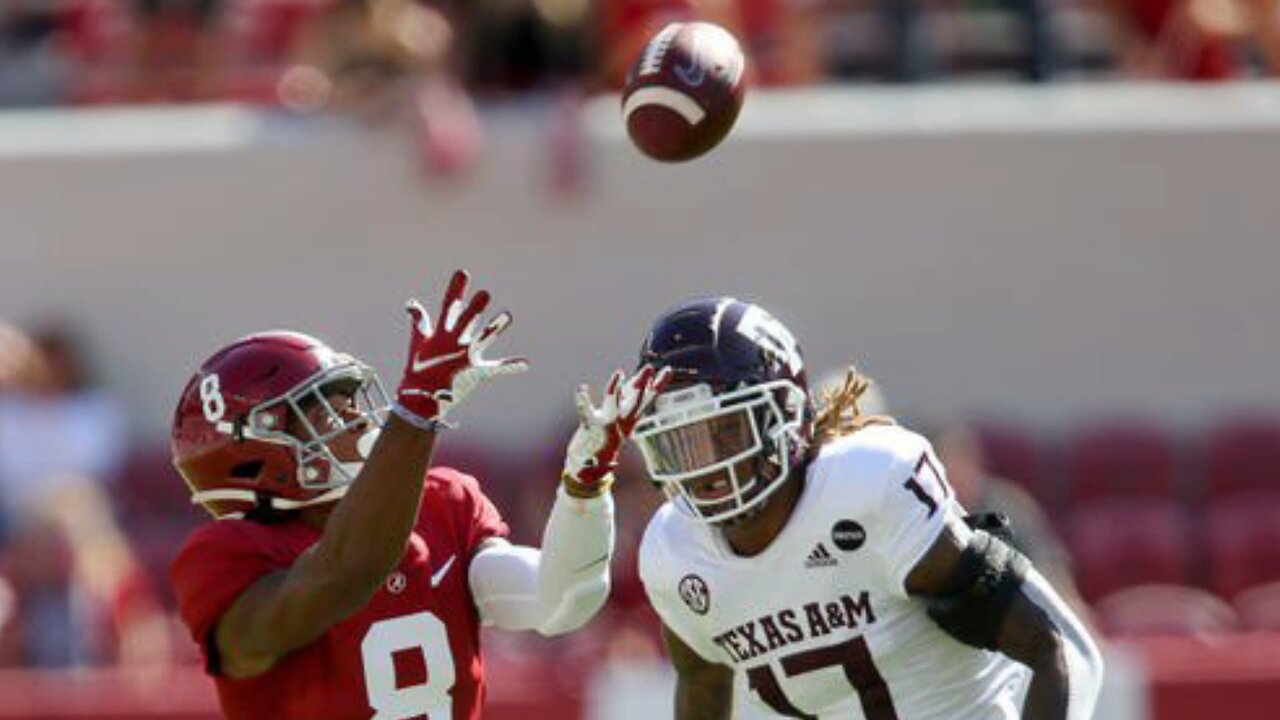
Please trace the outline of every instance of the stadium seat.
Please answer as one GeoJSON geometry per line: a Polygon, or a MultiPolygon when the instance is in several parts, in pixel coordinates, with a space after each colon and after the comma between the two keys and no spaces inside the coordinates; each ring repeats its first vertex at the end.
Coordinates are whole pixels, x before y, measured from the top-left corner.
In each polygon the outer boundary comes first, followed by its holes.
{"type": "Polygon", "coordinates": [[[144,443],[131,448],[110,483],[113,488],[118,510],[126,522],[141,519],[189,514],[199,520],[198,508],[193,509],[189,500],[189,492],[182,478],[172,464],[172,457],[167,443],[144,443]]]}
{"type": "Polygon", "coordinates": [[[1186,521],[1182,509],[1173,501],[1126,499],[1094,502],[1080,507],[1071,514],[1066,533],[1074,557],[1078,584],[1084,598],[1092,600],[1126,587],[1144,584],[1191,584],[1191,566],[1186,521]]]}
{"type": "Polygon", "coordinates": [[[1280,492],[1259,492],[1238,494],[1230,499],[1217,502],[1210,508],[1208,542],[1209,564],[1213,590],[1223,597],[1232,598],[1247,588],[1280,579],[1280,492]]]}
{"type": "Polygon", "coordinates": [[[1280,633],[1280,580],[1249,588],[1236,597],[1234,605],[1246,630],[1261,631],[1280,633]]]}
{"type": "Polygon", "coordinates": [[[202,509],[191,504],[188,488],[173,466],[168,443],[150,443],[133,447],[112,482],[114,500],[122,528],[129,539],[135,555],[165,604],[172,605],[173,599],[167,577],[168,567],[190,530],[208,517],[202,509]]]}
{"type": "Polygon", "coordinates": [[[1208,496],[1212,498],[1225,498],[1237,493],[1258,490],[1280,491],[1280,419],[1241,419],[1213,430],[1208,441],[1207,466],[1208,496]]]}
{"type": "Polygon", "coordinates": [[[67,102],[77,105],[95,105],[119,102],[126,99],[125,78],[129,36],[134,30],[133,19],[127,4],[113,0],[72,0],[63,7],[60,16],[61,28],[60,47],[64,54],[76,64],[77,70],[68,81],[65,91],[67,102]]]}
{"type": "Polygon", "coordinates": [[[991,422],[976,422],[973,427],[981,445],[987,469],[994,475],[1011,480],[1036,495],[1040,500],[1057,500],[1056,494],[1046,484],[1042,475],[1042,455],[1037,440],[1030,434],[1010,424],[991,422]]]}
{"type": "Polygon", "coordinates": [[[1205,590],[1189,586],[1156,584],[1131,587],[1110,594],[1094,603],[1095,616],[1104,633],[1113,637],[1126,637],[1160,635],[1203,635],[1233,632],[1240,627],[1240,618],[1229,603],[1205,590]]]}
{"type": "Polygon", "coordinates": [[[287,61],[293,47],[307,21],[327,4],[329,0],[235,0],[228,5],[227,25],[238,59],[251,65],[266,64],[270,65],[281,64],[287,61]]]}
{"type": "Polygon", "coordinates": [[[279,90],[280,80],[284,72],[282,67],[244,68],[229,75],[223,82],[221,95],[224,100],[235,103],[263,106],[274,106],[280,103],[279,90]]]}
{"type": "Polygon", "coordinates": [[[119,59],[124,53],[126,39],[131,28],[132,20],[127,4],[112,0],[73,0],[65,4],[60,15],[60,21],[63,29],[62,42],[65,49],[79,61],[92,65],[100,65],[104,62],[119,59]]]}
{"type": "Polygon", "coordinates": [[[1177,497],[1176,466],[1173,443],[1163,428],[1150,422],[1139,421],[1112,421],[1091,426],[1080,433],[1071,444],[1067,461],[1069,498],[1073,503],[1086,502],[1105,498],[1134,497],[1172,499],[1177,497]]]}

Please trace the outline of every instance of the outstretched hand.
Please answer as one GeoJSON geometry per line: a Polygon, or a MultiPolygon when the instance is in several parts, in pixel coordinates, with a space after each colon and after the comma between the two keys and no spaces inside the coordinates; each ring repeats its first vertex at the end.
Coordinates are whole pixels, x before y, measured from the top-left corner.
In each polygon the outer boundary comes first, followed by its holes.
{"type": "Polygon", "coordinates": [[[435,324],[418,300],[409,300],[406,307],[412,321],[409,354],[397,393],[395,412],[404,419],[420,427],[433,430],[446,423],[446,414],[481,384],[496,376],[520,373],[528,369],[528,363],[523,358],[487,359],[481,355],[511,323],[511,314],[503,310],[477,331],[481,315],[489,304],[490,294],[482,289],[463,302],[470,276],[466,271],[460,270],[454,273],[441,305],[435,324]]]}
{"type": "Polygon", "coordinates": [[[563,476],[566,488],[571,494],[581,497],[596,497],[608,489],[610,475],[616,467],[621,448],[630,437],[642,414],[667,385],[671,377],[669,369],[658,371],[646,366],[628,380],[621,370],[614,372],[607,385],[600,405],[593,404],[588,386],[581,386],[575,397],[579,419],[579,425],[568,446],[563,476]]]}

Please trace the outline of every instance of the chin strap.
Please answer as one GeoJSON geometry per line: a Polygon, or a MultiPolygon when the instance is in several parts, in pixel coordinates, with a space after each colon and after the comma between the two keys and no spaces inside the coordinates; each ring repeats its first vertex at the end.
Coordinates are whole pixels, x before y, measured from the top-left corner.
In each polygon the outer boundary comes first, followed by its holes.
{"type": "MultiPolygon", "coordinates": [[[[343,485],[331,489],[315,497],[304,500],[294,500],[286,498],[275,497],[269,498],[269,504],[272,509],[285,511],[338,501],[347,493],[350,485],[343,485]]],[[[210,502],[227,501],[237,501],[257,504],[259,495],[255,491],[240,489],[218,489],[193,493],[191,497],[192,504],[205,504],[210,502]]],[[[244,517],[244,511],[220,514],[216,519],[239,519],[244,517]]]]}
{"type": "Polygon", "coordinates": [[[343,485],[334,488],[313,498],[305,500],[292,500],[285,498],[274,497],[270,499],[270,504],[273,509],[280,510],[292,510],[315,505],[333,502],[344,497],[350,486],[343,485]]]}

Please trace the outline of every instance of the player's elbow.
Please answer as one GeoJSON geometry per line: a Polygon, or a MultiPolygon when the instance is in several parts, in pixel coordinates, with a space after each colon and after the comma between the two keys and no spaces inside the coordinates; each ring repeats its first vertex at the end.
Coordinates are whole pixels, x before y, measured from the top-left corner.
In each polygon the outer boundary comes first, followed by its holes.
{"type": "Polygon", "coordinates": [[[1037,677],[1047,677],[1048,681],[1062,687],[1066,698],[1068,720],[1085,720],[1092,717],[1101,688],[1105,669],[1104,659],[1096,644],[1086,635],[1077,635],[1068,628],[1063,635],[1054,632],[1054,641],[1037,643],[1027,663],[1037,677]]]}
{"type": "Polygon", "coordinates": [[[1045,616],[1039,614],[1019,613],[1015,610],[1013,616],[1007,619],[999,635],[998,649],[1006,655],[1037,671],[1055,668],[1062,664],[1065,650],[1065,641],[1057,627],[1045,616]]]}
{"type": "Polygon", "coordinates": [[[579,629],[592,619],[604,605],[609,595],[610,585],[608,574],[585,580],[565,590],[557,601],[545,605],[550,608],[545,618],[536,628],[539,634],[548,637],[569,633],[579,629]]]}
{"type": "Polygon", "coordinates": [[[1031,668],[1036,673],[1048,672],[1064,675],[1068,674],[1064,642],[1056,632],[1037,633],[1035,638],[1019,644],[1006,646],[1003,650],[1006,654],[1031,668]]]}

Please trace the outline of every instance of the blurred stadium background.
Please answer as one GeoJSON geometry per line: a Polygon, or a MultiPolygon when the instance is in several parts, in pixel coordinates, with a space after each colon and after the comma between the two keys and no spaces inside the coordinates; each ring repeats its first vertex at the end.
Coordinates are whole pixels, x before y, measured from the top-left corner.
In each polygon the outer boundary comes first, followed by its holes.
{"type": "MultiPolygon", "coordinates": [[[[393,378],[403,350],[403,298],[435,292],[453,267],[468,267],[518,319],[503,346],[533,359],[534,375],[498,386],[467,408],[437,457],[479,476],[523,541],[536,541],[571,426],[571,389],[630,363],[650,319],[679,298],[733,292],[768,306],[798,333],[817,381],[853,362],[877,380],[888,412],[932,434],[969,504],[1010,509],[1040,561],[1071,585],[1107,643],[1110,677],[1099,719],[1272,718],[1280,695],[1280,278],[1280,202],[1280,84],[1280,20],[1274,0],[484,0],[416,4],[408,0],[5,0],[0,8],[0,413],[0,719],[216,718],[213,694],[174,615],[164,569],[190,527],[205,520],[168,464],[166,431],[173,400],[189,373],[214,347],[251,330],[285,326],[313,333],[366,358],[393,378]],[[755,84],[736,133],[707,159],[675,168],[647,162],[626,143],[612,90],[646,36],[669,18],[711,18],[736,32],[753,58],[755,84]]],[[[583,632],[557,641],[493,633],[487,640],[492,718],[648,718],[668,716],[669,678],[634,569],[634,545],[658,498],[632,466],[619,484],[621,548],[611,606],[583,632]]]]}

